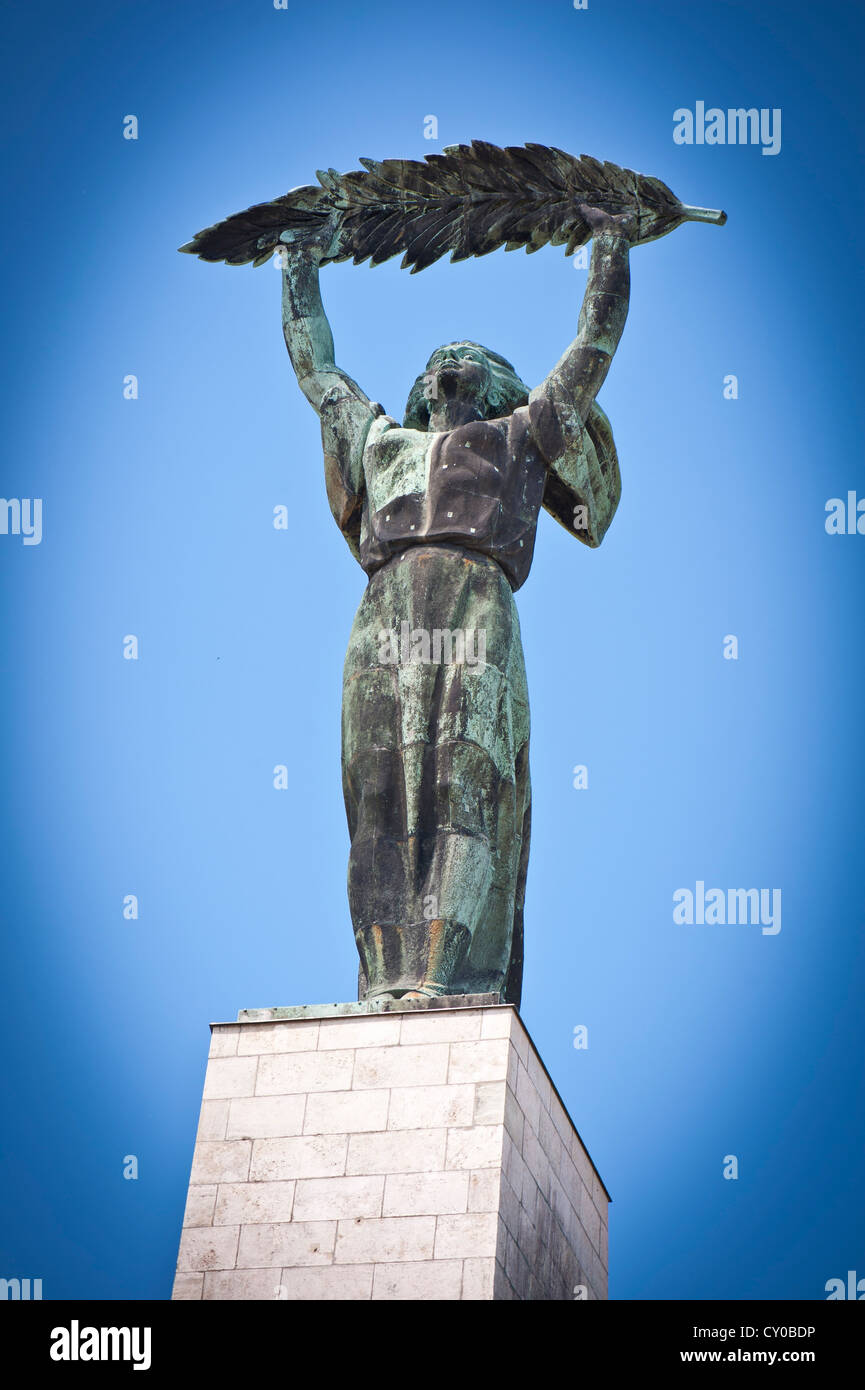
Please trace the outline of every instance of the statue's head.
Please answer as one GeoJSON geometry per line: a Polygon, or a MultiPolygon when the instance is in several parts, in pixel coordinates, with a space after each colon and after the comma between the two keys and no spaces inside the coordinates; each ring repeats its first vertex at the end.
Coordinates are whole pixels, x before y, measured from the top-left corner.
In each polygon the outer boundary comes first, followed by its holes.
{"type": "Polygon", "coordinates": [[[518,377],[512,364],[499,354],[472,341],[464,340],[444,345],[435,350],[428,361],[425,372],[416,379],[409,396],[403,421],[404,427],[425,430],[429,428],[431,407],[438,402],[460,401],[475,404],[480,418],[489,419],[505,416],[528,401],[528,388],[518,377]]]}

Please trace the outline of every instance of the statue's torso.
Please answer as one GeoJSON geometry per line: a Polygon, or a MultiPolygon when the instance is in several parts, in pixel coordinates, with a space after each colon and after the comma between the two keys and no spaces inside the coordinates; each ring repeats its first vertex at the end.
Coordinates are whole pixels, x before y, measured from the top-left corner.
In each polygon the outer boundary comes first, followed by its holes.
{"type": "Polygon", "coordinates": [[[391,417],[381,416],[372,423],[363,453],[365,496],[360,538],[360,562],[369,575],[410,544],[442,541],[481,551],[501,564],[513,589],[521,587],[531,566],[537,522],[546,480],[546,468],[528,429],[527,411],[521,409],[502,419],[470,423],[447,432],[429,433],[400,427],[391,417]]]}

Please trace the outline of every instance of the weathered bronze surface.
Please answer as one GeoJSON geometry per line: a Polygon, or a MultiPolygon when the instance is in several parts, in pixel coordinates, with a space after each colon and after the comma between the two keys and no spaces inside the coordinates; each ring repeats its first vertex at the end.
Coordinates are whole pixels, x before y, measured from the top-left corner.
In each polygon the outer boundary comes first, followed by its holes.
{"type": "Polygon", "coordinates": [[[523,909],[530,834],[529,709],[518,616],[512,595],[528,577],[541,506],[588,547],[600,546],[618,504],[622,484],[610,423],[596,401],[628,315],[630,246],[662,236],[688,219],[724,223],[724,213],[684,207],[659,180],[537,145],[501,149],[478,141],[417,161],[364,161],[366,172],[318,174],[322,188],[304,187],[201,232],[183,250],[232,264],[259,263],[283,246],[283,325],[286,344],[301,388],[320,417],[328,499],[336,522],[369,579],[350,636],[343,677],[342,782],[351,840],[347,892],[360,962],[358,998],[378,1002],[486,994],[519,1004],[523,961],[523,909]],[[388,415],[335,362],[333,340],[319,294],[319,265],[350,258],[378,263],[402,250],[405,264],[420,270],[450,250],[455,260],[497,249],[562,244],[570,252],[593,238],[588,281],[575,339],[546,378],[530,391],[506,359],[469,339],[446,344],[433,353],[411,391],[403,421],[388,415]]]}
{"type": "Polygon", "coordinates": [[[320,260],[380,263],[404,251],[402,266],[418,272],[450,251],[452,261],[485,254],[501,247],[534,251],[546,244],[564,245],[569,256],[592,237],[592,227],[580,212],[580,204],[599,205],[609,213],[635,212],[638,218],[631,244],[653,241],[689,219],[724,225],[724,212],[683,205],[662,181],[586,155],[576,157],[558,149],[532,143],[501,148],[480,140],[425,156],[425,161],[360,159],[365,169],[341,174],[333,169],[316,172],[321,186],[303,185],[267,203],[255,205],[202,231],[180,249],[209,261],[260,264],[271,257],[285,231],[292,240],[315,235],[330,221],[338,234],[320,260]]]}

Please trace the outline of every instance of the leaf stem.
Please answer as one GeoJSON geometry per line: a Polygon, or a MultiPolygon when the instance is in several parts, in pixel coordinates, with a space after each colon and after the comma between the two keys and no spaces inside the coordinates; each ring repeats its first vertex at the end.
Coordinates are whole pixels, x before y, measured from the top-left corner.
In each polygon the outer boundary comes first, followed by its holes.
{"type": "Polygon", "coordinates": [[[727,222],[727,213],[721,210],[704,208],[687,205],[681,205],[687,220],[707,223],[722,226],[727,222]]]}

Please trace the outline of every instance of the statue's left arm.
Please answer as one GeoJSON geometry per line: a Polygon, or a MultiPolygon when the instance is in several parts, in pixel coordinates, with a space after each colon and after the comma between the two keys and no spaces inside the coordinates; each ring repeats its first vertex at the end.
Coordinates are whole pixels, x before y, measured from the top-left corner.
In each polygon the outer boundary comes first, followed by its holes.
{"type": "Polygon", "coordinates": [[[581,210],[594,231],[588,282],[579,318],[577,336],[544,381],[530,393],[528,410],[533,435],[549,467],[543,506],[561,523],[592,548],[599,545],[617,507],[621,489],[616,455],[609,423],[595,398],[607,374],[627,318],[630,286],[629,251],[637,220],[629,215],[614,216],[588,206],[581,210]]]}

